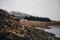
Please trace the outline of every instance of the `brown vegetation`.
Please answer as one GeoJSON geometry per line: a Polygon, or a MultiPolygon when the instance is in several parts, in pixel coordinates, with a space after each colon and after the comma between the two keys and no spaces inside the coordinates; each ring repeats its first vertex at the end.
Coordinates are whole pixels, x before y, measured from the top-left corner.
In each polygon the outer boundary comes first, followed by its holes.
{"type": "Polygon", "coordinates": [[[53,26],[51,27],[58,25],[59,25],[60,28],[60,22],[50,22],[38,21],[34,21],[28,20],[22,19],[24,20],[20,20],[20,24],[24,26],[29,28],[30,27],[34,27],[32,26],[37,27],[47,29],[51,28],[49,27],[47,26],[53,26]]]}

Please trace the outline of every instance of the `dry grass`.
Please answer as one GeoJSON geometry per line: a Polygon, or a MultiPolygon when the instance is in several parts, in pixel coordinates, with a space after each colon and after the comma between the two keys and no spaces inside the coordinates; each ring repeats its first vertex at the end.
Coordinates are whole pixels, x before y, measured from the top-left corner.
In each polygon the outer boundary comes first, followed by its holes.
{"type": "Polygon", "coordinates": [[[23,27],[24,26],[28,28],[31,27],[39,27],[44,28],[48,28],[48,27],[51,23],[50,22],[46,22],[38,21],[34,21],[24,20],[20,20],[20,25],[21,23],[23,27]]]}
{"type": "Polygon", "coordinates": [[[34,21],[24,20],[20,20],[20,24],[23,26],[27,27],[27,28],[35,26],[33,27],[37,27],[46,28],[48,29],[50,27],[47,27],[55,24],[55,25],[59,25],[55,22],[48,22],[38,21],[34,21]]]}

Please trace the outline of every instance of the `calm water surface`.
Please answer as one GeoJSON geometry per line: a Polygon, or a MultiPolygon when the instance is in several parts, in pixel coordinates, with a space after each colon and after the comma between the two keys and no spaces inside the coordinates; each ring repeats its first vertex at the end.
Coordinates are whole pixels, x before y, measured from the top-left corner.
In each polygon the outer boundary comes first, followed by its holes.
{"type": "Polygon", "coordinates": [[[43,29],[48,32],[53,33],[57,36],[55,37],[60,37],[60,28],[53,28],[49,29],[43,29]]]}

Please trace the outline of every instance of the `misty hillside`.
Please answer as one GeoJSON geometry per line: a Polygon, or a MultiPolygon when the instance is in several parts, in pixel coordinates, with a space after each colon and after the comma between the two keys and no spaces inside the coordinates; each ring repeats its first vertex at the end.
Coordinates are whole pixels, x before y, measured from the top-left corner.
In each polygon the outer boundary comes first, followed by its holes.
{"type": "Polygon", "coordinates": [[[52,20],[50,18],[42,17],[35,16],[24,13],[16,11],[11,11],[12,15],[15,15],[16,18],[23,19],[31,20],[36,21],[43,21],[50,22],[52,20]]]}
{"type": "Polygon", "coordinates": [[[31,16],[31,15],[24,13],[15,11],[11,11],[12,15],[15,15],[17,18],[24,19],[25,16],[31,16]]]}

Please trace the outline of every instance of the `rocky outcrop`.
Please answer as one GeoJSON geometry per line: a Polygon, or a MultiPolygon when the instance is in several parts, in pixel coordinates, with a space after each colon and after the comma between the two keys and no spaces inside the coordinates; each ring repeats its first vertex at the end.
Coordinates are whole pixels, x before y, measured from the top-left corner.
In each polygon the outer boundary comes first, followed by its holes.
{"type": "MultiPolygon", "coordinates": [[[[25,34],[26,31],[20,24],[18,19],[13,16],[6,11],[1,9],[0,10],[0,39],[6,38],[8,40],[9,40],[8,37],[10,37],[11,40],[13,38],[13,34],[14,35],[18,37],[22,37],[21,38],[26,36],[26,32],[25,34]],[[9,34],[10,36],[8,36],[9,34]],[[24,30],[24,31],[23,32],[23,30],[24,30]]],[[[5,40],[6,39],[4,39],[4,40],[5,40]]]]}
{"type": "Polygon", "coordinates": [[[19,19],[18,19],[14,16],[10,14],[5,10],[0,9],[0,40],[56,40],[56,38],[54,34],[46,32],[43,30],[35,29],[34,27],[30,27],[29,29],[26,27],[20,24],[19,19]]]}

